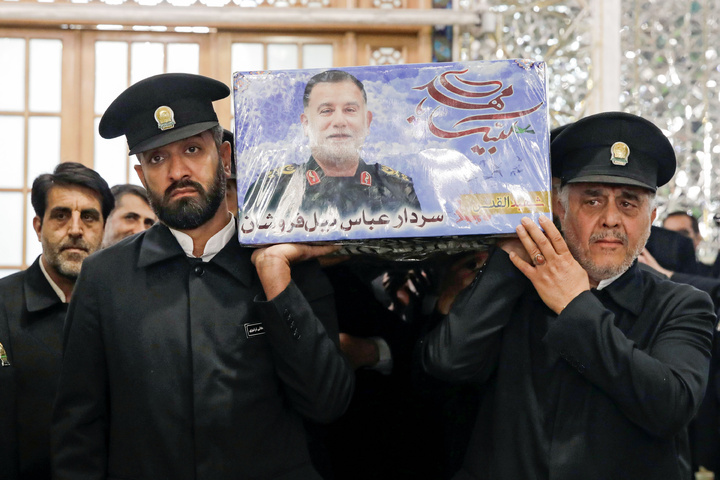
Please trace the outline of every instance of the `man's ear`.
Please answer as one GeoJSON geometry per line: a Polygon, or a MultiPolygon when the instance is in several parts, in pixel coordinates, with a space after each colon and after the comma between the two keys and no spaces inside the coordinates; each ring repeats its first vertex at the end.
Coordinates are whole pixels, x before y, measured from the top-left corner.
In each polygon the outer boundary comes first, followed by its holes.
{"type": "Polygon", "coordinates": [[[226,176],[230,176],[231,172],[232,153],[231,151],[232,147],[230,142],[226,141],[221,144],[219,151],[220,159],[223,163],[224,168],[226,176]]]}
{"type": "Polygon", "coordinates": [[[366,116],[367,118],[367,128],[369,128],[373,117],[372,112],[368,111],[366,116]]]}
{"type": "Polygon", "coordinates": [[[554,216],[558,218],[561,224],[562,224],[566,212],[564,207],[559,200],[559,195],[557,194],[557,190],[553,189],[552,205],[554,213],[554,216]]]}
{"type": "Polygon", "coordinates": [[[33,228],[35,231],[37,235],[38,239],[38,241],[41,241],[42,220],[39,216],[38,216],[33,217],[33,228]]]}
{"type": "Polygon", "coordinates": [[[654,208],[651,214],[651,224],[655,221],[657,213],[657,208],[654,208]]]}
{"type": "Polygon", "coordinates": [[[305,137],[306,136],[307,138],[308,134],[308,118],[303,112],[300,116],[301,123],[305,137]]]}
{"type": "Polygon", "coordinates": [[[147,185],[145,179],[143,170],[141,165],[134,165],[134,168],[141,182],[147,191],[147,185]]]}

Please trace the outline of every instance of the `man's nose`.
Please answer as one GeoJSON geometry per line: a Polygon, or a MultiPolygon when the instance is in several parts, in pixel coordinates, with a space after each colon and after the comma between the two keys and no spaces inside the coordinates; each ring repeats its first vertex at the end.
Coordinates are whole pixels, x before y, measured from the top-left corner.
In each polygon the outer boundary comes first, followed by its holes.
{"type": "Polygon", "coordinates": [[[347,120],[344,113],[342,111],[338,110],[339,111],[334,112],[332,118],[332,125],[335,127],[343,127],[347,125],[347,120]]]}
{"type": "Polygon", "coordinates": [[[609,202],[604,212],[603,225],[608,228],[614,228],[619,226],[621,218],[621,214],[617,206],[614,202],[609,202]]]}
{"type": "Polygon", "coordinates": [[[190,170],[184,158],[180,155],[172,154],[168,160],[169,165],[169,169],[168,174],[172,181],[176,181],[186,177],[190,177],[190,170]]]}
{"type": "Polygon", "coordinates": [[[83,225],[80,212],[73,212],[70,223],[68,233],[71,236],[75,237],[79,237],[83,235],[83,225]]]}
{"type": "Polygon", "coordinates": [[[141,218],[133,223],[131,230],[132,234],[134,234],[139,233],[143,231],[147,228],[141,218]]]}

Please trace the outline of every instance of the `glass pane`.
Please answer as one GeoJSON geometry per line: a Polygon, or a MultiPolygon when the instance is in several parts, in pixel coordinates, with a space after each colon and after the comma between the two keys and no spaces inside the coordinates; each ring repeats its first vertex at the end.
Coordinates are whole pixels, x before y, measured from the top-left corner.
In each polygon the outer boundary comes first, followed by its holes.
{"type": "Polygon", "coordinates": [[[264,59],[263,45],[259,43],[233,43],[231,50],[231,62],[232,72],[246,71],[261,70],[265,70],[264,59]]]}
{"type": "Polygon", "coordinates": [[[13,38],[0,38],[0,69],[0,92],[13,92],[13,95],[0,95],[0,110],[9,111],[24,111],[25,103],[25,40],[13,38]]]}
{"type": "Polygon", "coordinates": [[[127,145],[125,136],[121,136],[113,139],[105,139],[99,136],[98,130],[99,118],[95,120],[94,137],[94,169],[105,179],[109,186],[127,183],[126,164],[127,166],[127,145]]]}
{"type": "Polygon", "coordinates": [[[303,63],[302,68],[310,69],[317,68],[329,68],[333,67],[333,46],[330,44],[324,44],[320,45],[303,45],[303,63]]]}
{"type": "Polygon", "coordinates": [[[24,118],[19,116],[0,116],[0,144],[3,148],[2,159],[3,164],[2,173],[0,176],[0,188],[22,188],[24,180],[23,178],[24,168],[24,118]]]}
{"type": "Polygon", "coordinates": [[[2,278],[13,274],[19,272],[19,270],[15,269],[0,269],[0,278],[2,278]]]}
{"type": "Polygon", "coordinates": [[[6,227],[5,234],[0,235],[0,265],[7,266],[19,266],[22,262],[22,244],[23,194],[18,192],[0,192],[0,208],[3,212],[3,222],[6,227]]]}
{"type": "Polygon", "coordinates": [[[30,193],[27,196],[27,215],[26,246],[26,264],[30,266],[42,252],[42,244],[38,239],[33,227],[33,218],[35,217],[35,213],[32,207],[30,199],[31,199],[30,193]]]}
{"type": "Polygon", "coordinates": [[[30,186],[33,180],[39,175],[45,173],[51,173],[60,161],[60,147],[61,123],[59,117],[30,117],[28,125],[28,182],[30,186]]]}
{"type": "Polygon", "coordinates": [[[294,69],[298,68],[298,45],[282,44],[268,44],[268,70],[275,70],[294,69]]]}
{"type": "Polygon", "coordinates": [[[163,73],[164,65],[164,47],[163,43],[135,42],[131,46],[131,84],[154,75],[163,73]]]}
{"type": "Polygon", "coordinates": [[[199,74],[199,44],[189,43],[176,43],[174,44],[168,44],[167,48],[168,52],[167,73],[184,73],[199,74]]]}
{"type": "Polygon", "coordinates": [[[29,96],[29,110],[37,112],[60,112],[61,108],[62,64],[62,44],[61,40],[41,39],[31,39],[30,43],[29,96]]]}
{"type": "Polygon", "coordinates": [[[128,48],[126,42],[99,42],[95,43],[95,114],[102,114],[113,100],[123,91],[127,88],[128,68],[127,64],[128,56],[128,48]]]}

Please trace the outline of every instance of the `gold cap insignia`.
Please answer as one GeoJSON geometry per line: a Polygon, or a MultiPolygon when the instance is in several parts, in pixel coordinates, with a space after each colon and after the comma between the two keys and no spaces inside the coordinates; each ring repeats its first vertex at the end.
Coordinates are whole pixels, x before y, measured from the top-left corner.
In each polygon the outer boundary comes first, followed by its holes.
{"type": "Polygon", "coordinates": [[[174,117],[174,112],[170,107],[166,106],[161,106],[156,109],[154,113],[154,117],[158,125],[158,128],[163,131],[174,128],[176,124],[174,117]]]}
{"type": "Polygon", "coordinates": [[[620,142],[615,142],[611,147],[611,161],[613,165],[623,166],[627,165],[630,152],[629,148],[626,143],[620,142]]]}

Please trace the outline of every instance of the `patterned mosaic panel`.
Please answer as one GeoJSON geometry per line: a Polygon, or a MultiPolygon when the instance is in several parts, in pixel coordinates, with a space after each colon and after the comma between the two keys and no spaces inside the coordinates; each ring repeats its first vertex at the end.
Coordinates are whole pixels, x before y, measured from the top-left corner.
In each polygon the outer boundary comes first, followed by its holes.
{"type": "MultiPolygon", "coordinates": [[[[622,48],[620,109],[649,118],[659,125],[671,139],[678,155],[678,172],[671,183],[658,192],[658,219],[673,210],[688,210],[700,218],[701,232],[706,239],[699,252],[704,261],[712,260],[720,246],[720,160],[720,95],[720,3],[715,0],[692,0],[685,2],[666,0],[623,0],[620,36],[622,48]]],[[[458,0],[460,8],[472,11],[483,5],[490,5],[490,13],[485,15],[481,26],[459,29],[460,60],[520,57],[545,60],[548,65],[549,93],[552,126],[564,124],[581,117],[585,112],[585,101],[592,87],[590,79],[592,45],[589,2],[571,0],[549,1],[518,0],[511,2],[472,0],[458,0]]]]}
{"type": "Polygon", "coordinates": [[[678,2],[663,0],[622,0],[623,9],[621,37],[623,53],[621,106],[624,110],[646,116],[658,124],[672,140],[678,159],[678,171],[670,184],[659,192],[658,218],[663,218],[666,213],[675,210],[687,210],[700,217],[701,231],[706,240],[700,255],[711,260],[720,246],[718,222],[713,218],[720,213],[720,122],[720,61],[717,50],[720,46],[720,2],[709,0],[678,2]]]}
{"type": "Polygon", "coordinates": [[[459,60],[484,60],[508,58],[524,58],[536,60],[543,60],[547,63],[548,79],[548,95],[552,127],[562,125],[583,116],[586,101],[591,88],[590,74],[591,68],[591,42],[590,7],[588,2],[571,0],[557,1],[518,0],[509,2],[494,0],[458,0],[460,8],[473,11],[485,6],[491,7],[489,13],[484,14],[480,26],[460,28],[459,35],[460,51],[459,60]]]}

